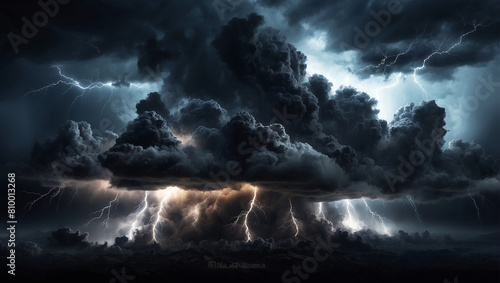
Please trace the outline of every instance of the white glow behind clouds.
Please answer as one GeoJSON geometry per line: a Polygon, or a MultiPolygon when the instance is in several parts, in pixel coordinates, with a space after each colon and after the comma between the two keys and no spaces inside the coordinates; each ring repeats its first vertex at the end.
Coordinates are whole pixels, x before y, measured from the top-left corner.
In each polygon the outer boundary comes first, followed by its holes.
{"type": "MultiPolygon", "coordinates": [[[[412,74],[393,73],[387,79],[382,75],[371,75],[365,79],[359,78],[352,72],[358,70],[353,66],[359,53],[349,51],[337,54],[326,50],[327,32],[313,31],[310,36],[293,44],[307,56],[307,71],[309,75],[320,74],[326,77],[332,84],[332,94],[334,95],[336,90],[344,86],[351,86],[360,91],[365,92],[378,101],[377,109],[380,109],[379,118],[390,122],[398,109],[410,103],[420,104],[421,101],[436,100],[437,105],[446,109],[446,129],[450,130],[446,137],[447,142],[460,137],[469,138],[471,129],[463,120],[463,105],[458,101],[460,97],[473,94],[474,89],[478,84],[477,75],[482,74],[491,74],[492,66],[478,67],[461,67],[457,69],[450,80],[434,81],[426,80],[425,72],[421,71],[417,72],[417,79],[426,92],[425,94],[415,81],[412,74]]],[[[469,115],[478,115],[479,113],[470,112],[469,115]]]]}

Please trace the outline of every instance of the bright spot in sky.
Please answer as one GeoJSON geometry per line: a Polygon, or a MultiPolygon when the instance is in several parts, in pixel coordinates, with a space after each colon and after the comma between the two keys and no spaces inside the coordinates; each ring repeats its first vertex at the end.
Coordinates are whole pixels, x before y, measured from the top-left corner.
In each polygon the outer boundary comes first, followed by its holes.
{"type": "Polygon", "coordinates": [[[323,50],[326,46],[326,36],[327,38],[326,32],[315,32],[315,36],[308,38],[307,41],[308,47],[309,45],[312,49],[319,50],[323,50]]]}
{"type": "MultiPolygon", "coordinates": [[[[371,75],[365,78],[360,78],[352,73],[358,70],[353,66],[359,55],[353,51],[338,53],[326,50],[328,39],[326,32],[318,31],[314,31],[311,36],[302,41],[296,42],[297,49],[302,51],[307,57],[307,71],[309,75],[320,74],[326,77],[332,84],[332,94],[341,87],[347,86],[351,86],[355,88],[359,91],[367,93],[371,97],[377,99],[378,103],[377,107],[380,111],[378,117],[389,122],[392,120],[394,114],[399,108],[412,102],[417,104],[424,100],[429,100],[422,92],[418,85],[411,79],[407,79],[405,74],[398,73],[394,73],[386,77],[385,75],[371,75]]],[[[420,77],[420,82],[425,88],[426,85],[420,77]]],[[[367,68],[366,72],[372,71],[367,68]]]]}

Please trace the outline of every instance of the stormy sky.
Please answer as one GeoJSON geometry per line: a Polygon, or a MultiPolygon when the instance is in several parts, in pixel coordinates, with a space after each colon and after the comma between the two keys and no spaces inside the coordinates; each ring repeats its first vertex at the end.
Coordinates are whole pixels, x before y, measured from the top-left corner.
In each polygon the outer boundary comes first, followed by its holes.
{"type": "Polygon", "coordinates": [[[95,242],[126,235],[138,244],[154,241],[163,244],[205,240],[306,237],[335,228],[356,231],[366,227],[382,234],[394,234],[397,230],[416,231],[430,230],[454,234],[477,228],[478,232],[499,229],[500,150],[498,146],[500,111],[500,7],[497,1],[283,1],[278,0],[188,1],[96,1],[71,0],[42,5],[29,0],[1,4],[1,21],[0,118],[1,124],[0,157],[3,171],[15,171],[23,187],[17,192],[24,208],[22,218],[32,226],[24,232],[71,227],[88,233],[95,242]],[[374,212],[384,217],[384,225],[371,217],[374,212]]]}

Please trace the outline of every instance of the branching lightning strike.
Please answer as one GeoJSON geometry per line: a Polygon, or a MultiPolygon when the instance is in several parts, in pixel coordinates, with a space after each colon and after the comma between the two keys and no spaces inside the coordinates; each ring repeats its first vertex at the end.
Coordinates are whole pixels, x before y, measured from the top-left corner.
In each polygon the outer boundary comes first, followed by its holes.
{"type": "Polygon", "coordinates": [[[103,222],[102,222],[106,227],[107,229],[110,217],[110,213],[112,205],[114,202],[118,201],[118,193],[117,193],[114,198],[114,199],[109,202],[108,205],[103,207],[102,209],[92,212],[91,215],[99,213],[99,215],[93,218],[84,225],[82,227],[88,226],[89,224],[95,220],[97,220],[104,216],[104,211],[107,210],[107,215],[103,222]]]}
{"type": "Polygon", "coordinates": [[[119,87],[123,86],[130,87],[135,87],[141,89],[147,85],[143,83],[130,83],[123,80],[118,81],[114,82],[96,82],[90,81],[88,85],[84,86],[77,80],[62,73],[61,67],[55,65],[50,68],[56,68],[60,77],[63,78],[57,81],[37,89],[34,89],[24,94],[25,96],[30,94],[39,92],[54,87],[58,85],[66,85],[70,87],[62,93],[65,93],[74,87],[80,88],[83,92],[79,95],[75,97],[71,104],[70,109],[78,98],[81,98],[86,92],[97,88],[98,89],[105,87],[119,87]]]}
{"type": "Polygon", "coordinates": [[[257,199],[256,201],[258,187],[253,187],[253,197],[251,201],[249,203],[249,208],[247,211],[243,211],[237,216],[235,221],[232,224],[232,225],[234,229],[242,217],[243,219],[243,226],[245,230],[246,238],[247,242],[252,241],[252,235],[253,233],[249,227],[248,222],[248,216],[251,212],[255,214],[254,208],[264,212],[262,208],[257,204],[256,205],[257,199]]]}
{"type": "Polygon", "coordinates": [[[142,200],[141,204],[144,203],[144,205],[142,209],[137,213],[132,214],[132,215],[136,214],[136,216],[134,222],[133,222],[128,234],[128,239],[132,239],[134,235],[135,230],[140,219],[143,217],[144,213],[148,207],[148,203],[147,200],[148,196],[148,192],[146,190],[143,201],[142,200]]]}
{"type": "Polygon", "coordinates": [[[417,209],[417,207],[412,198],[410,195],[407,195],[407,198],[410,204],[414,210],[415,213],[422,227],[423,227],[423,224],[417,209]]]}
{"type": "Polygon", "coordinates": [[[168,201],[168,196],[167,196],[160,202],[160,206],[156,214],[156,219],[153,225],[152,232],[152,240],[156,243],[158,243],[158,238],[157,240],[156,234],[157,226],[162,223],[160,222],[161,216],[161,212],[163,211],[163,207],[164,201],[168,201]]]}
{"type": "Polygon", "coordinates": [[[163,218],[161,214],[164,210],[165,205],[168,205],[168,203],[172,196],[179,192],[181,190],[177,187],[167,187],[167,188],[160,192],[160,193],[164,193],[158,209],[155,215],[155,220],[153,224],[152,231],[152,241],[159,244],[159,240],[157,236],[157,232],[158,228],[163,222],[163,218]]]}
{"type": "Polygon", "coordinates": [[[346,199],[344,200],[343,200],[347,214],[347,218],[342,222],[343,225],[349,228],[354,232],[361,230],[363,226],[362,222],[358,220],[355,214],[355,210],[350,200],[346,199]]]}
{"type": "Polygon", "coordinates": [[[376,223],[375,217],[379,219],[381,227],[383,228],[385,234],[390,236],[391,235],[384,223],[384,218],[378,214],[372,211],[365,199],[363,198],[362,200],[369,212],[372,216],[373,221],[376,223]]]}
{"type": "Polygon", "coordinates": [[[290,198],[289,197],[290,211],[289,209],[291,220],[295,228],[296,234],[295,232],[294,237],[298,237],[297,236],[299,233],[299,227],[298,222],[294,216],[292,203],[290,198]]]}
{"type": "Polygon", "coordinates": [[[54,197],[56,197],[60,192],[61,194],[61,188],[53,187],[55,188],[51,188],[47,193],[43,194],[32,192],[25,192],[25,193],[38,195],[39,197],[34,200],[27,203],[24,209],[26,213],[27,212],[30,211],[33,205],[35,204],[42,199],[50,195],[51,195],[49,201],[49,206],[54,197]],[[55,192],[52,196],[51,194],[55,189],[55,192]]]}
{"type": "Polygon", "coordinates": [[[480,24],[476,24],[474,21],[473,25],[473,29],[465,33],[460,36],[458,42],[457,42],[447,49],[448,50],[439,51],[441,47],[437,50],[433,52],[424,59],[421,66],[417,67],[413,69],[413,75],[414,81],[426,95],[428,95],[427,91],[424,89],[420,82],[419,83],[416,76],[418,70],[419,71],[425,68],[425,65],[427,61],[431,58],[436,55],[440,55],[444,54],[451,55],[450,52],[451,51],[457,46],[461,44],[464,37],[474,32],[476,32],[477,28],[478,27],[483,25],[480,24]]]}
{"type": "Polygon", "coordinates": [[[323,206],[323,202],[319,202],[318,205],[318,214],[317,212],[316,217],[318,220],[322,220],[326,222],[330,227],[332,232],[334,231],[334,226],[332,222],[328,219],[327,220],[325,213],[324,215],[323,206]]]}

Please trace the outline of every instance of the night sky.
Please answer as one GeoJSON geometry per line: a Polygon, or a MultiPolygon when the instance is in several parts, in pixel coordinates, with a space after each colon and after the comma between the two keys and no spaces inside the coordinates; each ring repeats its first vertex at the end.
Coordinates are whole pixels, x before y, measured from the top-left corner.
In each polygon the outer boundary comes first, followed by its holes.
{"type": "MultiPolygon", "coordinates": [[[[411,257],[393,269],[412,269],[417,258],[442,258],[442,263],[426,262],[433,280],[498,280],[500,223],[500,146],[500,1],[353,1],[291,0],[125,1],[46,0],[38,1],[7,1],[0,4],[0,83],[0,155],[2,174],[16,172],[16,198],[18,274],[34,282],[68,279],[63,271],[52,271],[55,277],[29,278],[28,271],[55,270],[52,264],[34,268],[49,256],[62,262],[67,252],[86,259],[77,270],[90,270],[95,256],[106,255],[128,259],[114,268],[128,267],[136,278],[130,282],[157,282],[166,275],[146,273],[160,270],[156,264],[181,255],[181,263],[209,254],[226,262],[240,251],[245,262],[254,263],[256,254],[273,270],[252,274],[272,282],[314,282],[336,277],[326,265],[313,272],[309,281],[296,273],[282,277],[283,273],[318,243],[317,239],[331,239],[340,246],[337,261],[346,264],[339,275],[345,282],[358,282],[349,276],[351,256],[366,259],[366,275],[371,273],[373,257],[411,257]],[[469,273],[460,274],[451,267],[441,273],[438,264],[470,265],[469,273]],[[474,273],[476,261],[489,259],[482,274],[474,273]],[[420,250],[437,255],[416,255],[420,250]],[[132,262],[152,263],[148,268],[132,262]]],[[[105,281],[117,276],[109,266],[88,273],[105,281]]],[[[385,282],[396,282],[408,276],[385,270],[385,282]]],[[[0,231],[2,250],[7,256],[6,230],[0,231]]],[[[193,270],[205,270],[208,264],[201,259],[193,270]]],[[[2,207],[8,202],[4,192],[2,207]]]]}

